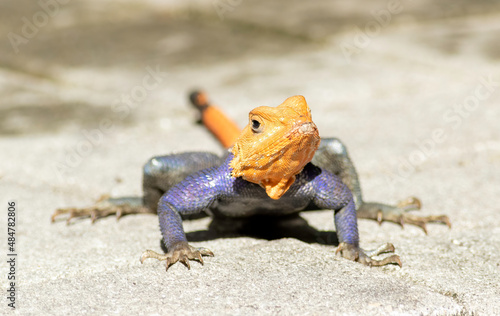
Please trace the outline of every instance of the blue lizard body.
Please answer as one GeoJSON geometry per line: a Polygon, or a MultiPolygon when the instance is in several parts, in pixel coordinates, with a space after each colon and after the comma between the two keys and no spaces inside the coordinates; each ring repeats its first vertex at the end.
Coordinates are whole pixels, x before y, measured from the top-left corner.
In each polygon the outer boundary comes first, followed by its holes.
{"type": "Polygon", "coordinates": [[[417,198],[411,197],[395,205],[364,201],[357,173],[344,145],[338,138],[320,138],[316,125],[312,121],[311,112],[303,96],[293,96],[275,108],[257,107],[249,113],[249,122],[236,141],[229,154],[224,157],[205,152],[190,152],[153,157],[144,165],[142,198],[130,197],[101,199],[91,207],[58,209],[52,216],[52,222],[61,214],[69,214],[68,223],[72,218],[90,216],[93,222],[99,217],[115,214],[119,217],[126,214],[157,213],[164,242],[168,252],[162,255],[149,249],[142,254],[141,262],[148,258],[165,260],[167,269],[178,261],[189,267],[189,260],[203,261],[202,256],[214,256],[210,250],[203,248],[195,248],[189,245],[183,227],[182,220],[201,213],[209,213],[214,219],[214,223],[226,225],[231,230],[239,233],[254,223],[258,223],[258,229],[269,230],[265,224],[276,222],[291,224],[299,212],[314,209],[332,210],[339,244],[337,250],[342,257],[371,266],[380,266],[388,264],[401,264],[400,257],[394,254],[379,260],[372,257],[382,253],[393,253],[395,249],[389,242],[373,251],[365,251],[359,247],[357,218],[364,218],[419,226],[426,231],[426,223],[437,222],[450,225],[448,217],[443,215],[420,217],[405,212],[420,209],[421,203],[417,198]]]}
{"type": "Polygon", "coordinates": [[[329,209],[335,212],[335,223],[339,241],[358,247],[359,243],[355,205],[352,194],[345,184],[337,176],[310,163],[297,175],[294,183],[286,193],[278,200],[271,199],[262,187],[256,184],[231,176],[231,169],[228,165],[234,156],[230,154],[220,166],[204,169],[188,176],[182,181],[173,187],[162,196],[158,204],[158,213],[163,239],[167,248],[172,249],[176,243],[187,242],[182,225],[181,215],[188,215],[205,211],[214,217],[235,218],[241,218],[257,215],[268,215],[272,216],[293,214],[308,209],[329,209]]]}

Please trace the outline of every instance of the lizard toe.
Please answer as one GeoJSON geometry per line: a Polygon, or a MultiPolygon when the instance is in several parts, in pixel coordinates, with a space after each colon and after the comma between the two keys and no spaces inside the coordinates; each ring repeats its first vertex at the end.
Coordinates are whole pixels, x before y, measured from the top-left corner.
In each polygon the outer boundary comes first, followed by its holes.
{"type": "Polygon", "coordinates": [[[381,246],[374,250],[366,251],[354,245],[345,243],[341,243],[338,248],[336,252],[340,254],[343,258],[361,263],[368,266],[383,266],[391,264],[395,264],[402,267],[402,263],[398,255],[394,254],[382,259],[375,259],[371,257],[376,256],[385,253],[393,253],[395,250],[394,246],[390,243],[387,243],[381,246]]]}
{"type": "Polygon", "coordinates": [[[142,254],[140,259],[141,263],[150,258],[156,259],[162,261],[166,261],[166,270],[175,263],[180,262],[189,269],[191,268],[190,264],[190,260],[196,261],[203,265],[204,263],[203,256],[214,256],[213,252],[208,249],[204,248],[196,248],[191,246],[186,242],[180,242],[171,247],[172,249],[165,254],[160,254],[156,252],[151,250],[147,250],[142,254]]]}

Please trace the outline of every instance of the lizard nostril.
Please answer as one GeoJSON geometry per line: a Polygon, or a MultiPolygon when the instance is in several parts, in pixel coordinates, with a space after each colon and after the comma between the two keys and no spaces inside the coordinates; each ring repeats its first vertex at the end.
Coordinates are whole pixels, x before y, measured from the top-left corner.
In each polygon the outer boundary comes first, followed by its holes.
{"type": "Polygon", "coordinates": [[[300,127],[299,130],[301,133],[308,134],[314,133],[317,129],[315,124],[311,122],[305,122],[307,123],[303,123],[300,127]]]}

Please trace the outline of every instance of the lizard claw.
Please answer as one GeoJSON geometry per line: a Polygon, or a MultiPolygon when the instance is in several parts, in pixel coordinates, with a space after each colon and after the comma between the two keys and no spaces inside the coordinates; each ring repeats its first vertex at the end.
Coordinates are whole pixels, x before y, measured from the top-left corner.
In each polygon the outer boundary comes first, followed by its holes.
{"type": "Polygon", "coordinates": [[[190,265],[189,260],[199,261],[198,262],[203,265],[204,263],[202,256],[214,256],[213,252],[208,249],[200,247],[201,248],[195,248],[191,246],[186,242],[180,242],[173,246],[171,250],[165,254],[160,254],[155,252],[151,250],[147,250],[142,254],[140,260],[142,264],[146,259],[151,258],[156,259],[162,261],[166,261],[166,271],[171,266],[177,262],[180,262],[190,269],[190,265]]]}
{"type": "Polygon", "coordinates": [[[341,243],[336,250],[336,254],[339,254],[344,258],[361,263],[368,266],[382,266],[390,264],[396,264],[402,267],[402,263],[398,255],[394,254],[388,257],[379,260],[371,258],[380,254],[387,253],[393,253],[395,250],[394,246],[390,243],[387,243],[381,246],[374,250],[369,251],[365,251],[358,247],[351,244],[341,243]]]}
{"type": "MultiPolygon", "coordinates": [[[[421,217],[410,214],[402,213],[401,216],[402,225],[406,223],[417,226],[422,228],[427,235],[426,223],[439,223],[444,224],[451,228],[451,223],[447,215],[434,215],[421,217]]],[[[413,210],[420,210],[422,206],[421,202],[418,198],[414,197],[410,197],[405,200],[398,202],[397,207],[405,212],[413,210]]]]}
{"type": "Polygon", "coordinates": [[[56,210],[51,216],[51,222],[54,223],[59,216],[63,215],[68,214],[68,218],[66,220],[66,224],[68,225],[70,224],[72,219],[75,218],[80,218],[89,217],[91,218],[91,222],[94,223],[100,213],[96,209],[95,207],[91,207],[87,208],[61,208],[56,210]]]}
{"type": "Polygon", "coordinates": [[[423,229],[426,234],[427,234],[427,230],[426,225],[428,223],[439,223],[444,224],[449,228],[451,228],[451,223],[447,215],[435,215],[420,217],[422,216],[417,216],[410,214],[402,214],[402,216],[401,216],[406,223],[417,226],[423,229]]]}

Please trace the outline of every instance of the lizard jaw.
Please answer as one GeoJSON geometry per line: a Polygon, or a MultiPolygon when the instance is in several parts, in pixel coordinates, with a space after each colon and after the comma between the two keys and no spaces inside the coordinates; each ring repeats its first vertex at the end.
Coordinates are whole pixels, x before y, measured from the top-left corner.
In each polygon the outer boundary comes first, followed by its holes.
{"type": "Polygon", "coordinates": [[[317,127],[313,122],[305,122],[295,127],[286,138],[296,139],[285,149],[281,157],[276,160],[273,164],[275,167],[281,169],[282,176],[277,178],[269,178],[262,180],[259,184],[265,189],[268,196],[273,199],[278,199],[283,196],[295,181],[295,176],[302,171],[305,165],[311,161],[317,148],[319,147],[320,139],[317,127]]]}

